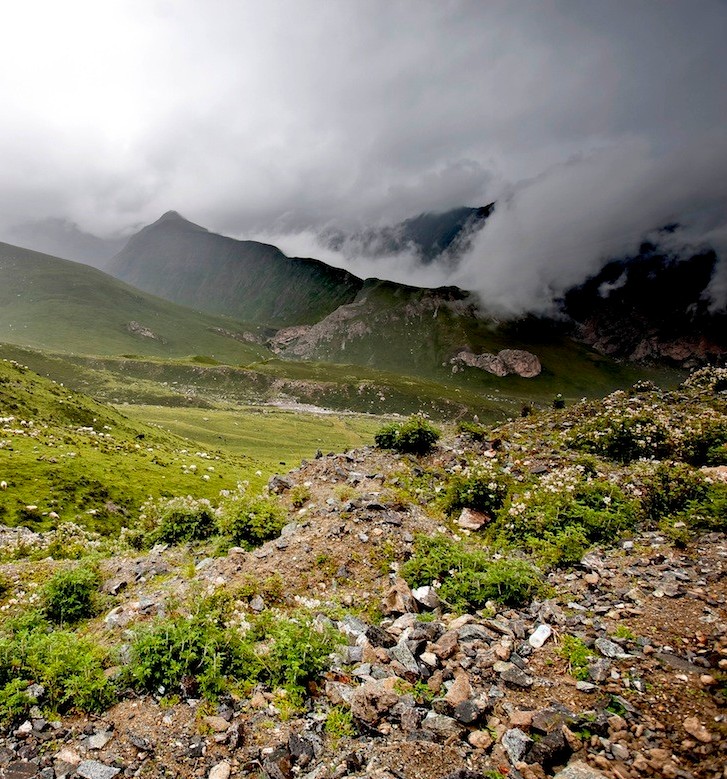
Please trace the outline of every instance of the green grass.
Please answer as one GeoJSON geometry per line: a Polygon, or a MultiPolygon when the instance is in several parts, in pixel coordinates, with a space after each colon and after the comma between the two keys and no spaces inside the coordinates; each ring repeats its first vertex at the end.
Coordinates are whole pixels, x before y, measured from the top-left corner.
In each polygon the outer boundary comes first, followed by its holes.
{"type": "Polygon", "coordinates": [[[311,459],[319,448],[323,453],[334,452],[372,443],[374,432],[380,424],[378,419],[352,415],[341,416],[294,412],[264,408],[246,408],[238,410],[187,408],[181,416],[177,409],[158,406],[123,406],[123,411],[132,419],[154,424],[174,434],[188,438],[208,447],[214,447],[234,455],[244,455],[266,470],[278,470],[282,461],[289,468],[297,466],[302,459],[311,459]]]}
{"type": "Polygon", "coordinates": [[[194,355],[234,364],[258,359],[270,352],[263,347],[216,333],[215,328],[241,334],[246,328],[233,319],[195,312],[140,291],[88,266],[0,243],[0,341],[37,348],[91,355],[119,355],[127,353],[158,357],[194,355]],[[154,333],[157,339],[129,332],[129,322],[137,322],[154,333]]]}

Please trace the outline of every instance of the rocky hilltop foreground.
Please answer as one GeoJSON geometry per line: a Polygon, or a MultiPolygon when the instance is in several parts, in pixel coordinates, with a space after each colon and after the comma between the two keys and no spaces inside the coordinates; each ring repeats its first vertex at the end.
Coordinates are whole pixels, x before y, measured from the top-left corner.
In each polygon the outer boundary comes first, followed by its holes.
{"type": "Polygon", "coordinates": [[[671,394],[643,384],[600,400],[526,417],[491,430],[469,422],[441,437],[421,418],[379,432],[376,446],[320,456],[270,480],[266,496],[226,491],[217,502],[182,498],[149,502],[117,539],[102,539],[70,526],[44,534],[6,528],[2,535],[4,596],[0,644],[0,763],[6,777],[105,777],[130,776],[428,779],[496,779],[502,777],[581,779],[715,779],[725,776],[727,629],[727,370],[702,370],[671,394]]]}

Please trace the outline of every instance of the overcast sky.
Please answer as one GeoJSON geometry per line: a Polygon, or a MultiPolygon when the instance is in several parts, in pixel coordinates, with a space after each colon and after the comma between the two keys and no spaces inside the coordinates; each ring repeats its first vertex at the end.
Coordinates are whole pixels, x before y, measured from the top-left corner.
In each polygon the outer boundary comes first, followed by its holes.
{"type": "MultiPolygon", "coordinates": [[[[420,276],[421,283],[451,280],[478,291],[502,312],[546,308],[559,291],[599,268],[605,258],[633,249],[647,232],[674,220],[684,225],[672,248],[708,242],[727,255],[727,5],[711,0],[532,0],[314,0],[26,0],[2,6],[3,45],[0,49],[0,229],[30,219],[62,216],[99,235],[140,226],[172,208],[206,227],[235,236],[276,236],[289,252],[323,255],[314,238],[322,227],[390,223],[423,211],[498,201],[498,209],[453,279],[420,276]]],[[[338,257],[360,271],[411,278],[412,264],[385,259],[372,269],[338,257]]],[[[712,288],[727,290],[727,270],[712,288]]]]}

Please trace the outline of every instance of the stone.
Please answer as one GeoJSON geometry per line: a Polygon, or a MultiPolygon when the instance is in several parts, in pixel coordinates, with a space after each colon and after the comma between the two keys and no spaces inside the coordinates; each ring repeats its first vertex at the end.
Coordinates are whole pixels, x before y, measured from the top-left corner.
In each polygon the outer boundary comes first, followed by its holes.
{"type": "Polygon", "coordinates": [[[533,740],[528,735],[518,728],[513,728],[506,731],[502,738],[502,744],[512,764],[520,762],[528,750],[533,743],[533,740]]]}
{"type": "Polygon", "coordinates": [[[590,693],[597,689],[597,685],[586,681],[580,680],[576,682],[576,689],[581,692],[590,693]]]}
{"type": "Polygon", "coordinates": [[[292,779],[293,775],[293,770],[291,756],[286,747],[278,747],[271,752],[262,762],[263,769],[266,775],[270,779],[292,779]]]}
{"type": "Polygon", "coordinates": [[[489,731],[483,730],[477,730],[470,733],[468,737],[468,743],[473,747],[477,749],[488,750],[493,745],[494,741],[492,736],[489,731]]]}
{"type": "Polygon", "coordinates": [[[120,769],[107,765],[95,760],[85,760],[78,765],[77,771],[77,775],[85,779],[111,779],[120,773],[120,769]]]}
{"type": "Polygon", "coordinates": [[[102,749],[113,739],[113,733],[106,731],[101,731],[89,737],[88,742],[89,749],[96,750],[102,749]]]}
{"type": "Polygon", "coordinates": [[[390,648],[396,645],[396,639],[387,631],[375,625],[370,625],[365,630],[365,635],[369,642],[375,647],[379,647],[390,648]]]}
{"type": "Polygon", "coordinates": [[[460,704],[470,699],[473,693],[471,685],[468,676],[464,673],[460,673],[455,679],[453,683],[444,697],[445,701],[454,709],[460,704]]]}
{"type": "Polygon", "coordinates": [[[395,680],[393,677],[385,680],[368,682],[353,691],[350,697],[350,704],[353,717],[370,725],[375,725],[399,700],[399,696],[393,691],[392,686],[395,680]]]}
{"type": "Polygon", "coordinates": [[[55,761],[62,762],[75,767],[79,765],[82,759],[76,751],[66,746],[53,756],[55,761]]]}
{"type": "Polygon", "coordinates": [[[446,632],[432,645],[431,650],[438,658],[445,660],[451,657],[456,651],[458,644],[458,635],[455,629],[446,632]]]}
{"type": "Polygon", "coordinates": [[[534,648],[541,648],[552,634],[552,630],[548,624],[540,624],[532,634],[528,637],[528,644],[534,648]]]}
{"type": "Polygon", "coordinates": [[[439,597],[435,588],[431,586],[423,586],[412,590],[412,595],[417,602],[425,607],[433,610],[438,608],[443,604],[439,597]]]}
{"type": "Polygon", "coordinates": [[[517,710],[513,710],[509,716],[510,723],[513,728],[528,729],[532,726],[534,712],[530,711],[517,710]]]}
{"type": "Polygon", "coordinates": [[[623,651],[622,647],[610,640],[605,638],[598,638],[595,642],[595,646],[598,651],[607,658],[616,659],[626,659],[631,657],[631,655],[623,651]]]}
{"type": "Polygon", "coordinates": [[[21,761],[11,762],[5,769],[2,775],[5,779],[31,779],[38,776],[39,765],[26,761],[21,761]]]}
{"type": "Polygon", "coordinates": [[[458,738],[462,735],[463,727],[453,718],[433,711],[429,711],[422,722],[422,728],[429,730],[437,736],[444,740],[453,736],[458,738]]]}
{"type": "Polygon", "coordinates": [[[406,614],[418,611],[418,606],[407,583],[402,578],[396,578],[394,582],[384,597],[382,604],[384,614],[388,615],[393,614],[406,614]]]}
{"type": "Polygon", "coordinates": [[[218,716],[211,715],[204,718],[204,722],[211,731],[217,733],[222,733],[226,732],[229,726],[229,722],[225,718],[218,716]]]}
{"type": "Polygon", "coordinates": [[[600,578],[599,574],[594,571],[588,573],[584,575],[584,581],[591,586],[595,586],[599,582],[600,578]]]}
{"type": "Polygon", "coordinates": [[[606,775],[601,771],[594,768],[582,761],[578,760],[569,764],[555,775],[553,779],[606,779],[606,775]]]}
{"type": "Polygon", "coordinates": [[[414,656],[408,646],[406,639],[402,638],[403,639],[388,651],[392,659],[400,663],[407,672],[418,676],[420,672],[418,664],[414,656]]]}
{"type": "Polygon", "coordinates": [[[221,762],[212,767],[208,775],[208,779],[229,779],[231,772],[231,766],[229,762],[225,761],[221,761],[221,762]]]}
{"type": "Polygon", "coordinates": [[[463,508],[457,520],[456,521],[459,527],[472,531],[478,531],[488,523],[491,521],[491,517],[481,512],[479,512],[469,508],[463,508]]]}
{"type": "Polygon", "coordinates": [[[526,688],[532,686],[534,682],[533,678],[529,676],[522,670],[511,664],[507,664],[508,667],[503,670],[500,674],[500,678],[509,685],[526,688]]]}
{"type": "Polygon", "coordinates": [[[288,742],[288,747],[292,759],[296,765],[302,768],[307,766],[314,759],[315,753],[313,743],[297,734],[292,734],[288,742]]]}
{"type": "Polygon", "coordinates": [[[714,739],[710,733],[697,717],[688,717],[683,722],[683,728],[687,733],[703,743],[709,743],[714,739]]]}
{"type": "Polygon", "coordinates": [[[480,708],[475,701],[467,700],[458,704],[454,710],[454,716],[457,721],[467,725],[471,725],[479,719],[481,712],[480,708]]]}
{"type": "Polygon", "coordinates": [[[562,764],[572,751],[561,728],[550,732],[544,737],[533,744],[528,751],[525,758],[527,763],[533,763],[541,766],[548,771],[556,764],[562,764]]]}
{"type": "Polygon", "coordinates": [[[278,494],[293,488],[293,482],[287,477],[276,474],[268,480],[268,489],[271,493],[278,494]]]}

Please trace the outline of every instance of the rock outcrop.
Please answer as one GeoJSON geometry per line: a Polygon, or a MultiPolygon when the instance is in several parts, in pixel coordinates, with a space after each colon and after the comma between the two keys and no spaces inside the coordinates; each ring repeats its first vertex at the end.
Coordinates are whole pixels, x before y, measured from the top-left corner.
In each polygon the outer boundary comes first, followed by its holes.
{"type": "Polygon", "coordinates": [[[526,378],[533,378],[539,375],[542,369],[539,358],[534,354],[525,350],[507,349],[494,354],[486,352],[478,355],[468,351],[460,351],[452,360],[455,369],[460,365],[478,368],[501,377],[514,374],[526,378]]]}

